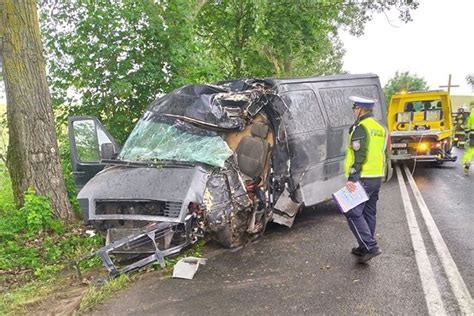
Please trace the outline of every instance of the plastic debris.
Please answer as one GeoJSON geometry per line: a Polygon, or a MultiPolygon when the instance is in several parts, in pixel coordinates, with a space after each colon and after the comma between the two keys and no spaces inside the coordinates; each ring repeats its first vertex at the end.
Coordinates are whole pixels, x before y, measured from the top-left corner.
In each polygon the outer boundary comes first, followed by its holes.
{"type": "Polygon", "coordinates": [[[207,260],[206,258],[190,257],[185,257],[177,262],[174,267],[173,272],[173,278],[179,278],[191,280],[194,276],[198,269],[201,264],[203,265],[206,264],[207,260]]]}

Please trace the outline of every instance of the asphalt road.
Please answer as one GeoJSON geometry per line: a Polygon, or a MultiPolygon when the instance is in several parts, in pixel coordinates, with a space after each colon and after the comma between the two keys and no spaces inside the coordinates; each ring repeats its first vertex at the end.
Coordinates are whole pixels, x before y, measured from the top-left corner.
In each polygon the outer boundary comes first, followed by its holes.
{"type": "Polygon", "coordinates": [[[349,250],[356,244],[345,219],[331,203],[305,209],[298,217],[292,229],[271,225],[261,239],[237,251],[222,250],[214,244],[207,245],[208,264],[200,267],[193,280],[165,278],[158,273],[151,273],[124,292],[98,306],[93,315],[230,315],[275,314],[281,315],[318,314],[338,315],[357,314],[431,314],[439,313],[456,314],[472,311],[472,294],[474,290],[474,169],[469,177],[463,176],[460,163],[447,163],[441,166],[419,165],[399,168],[404,178],[399,182],[396,175],[382,187],[379,203],[377,234],[382,253],[367,264],[358,264],[349,250]],[[411,171],[424,203],[420,202],[406,174],[407,168],[411,171]],[[407,215],[410,211],[410,204],[414,217],[409,224],[407,215]],[[406,187],[407,196],[402,195],[400,185],[406,187]]]}

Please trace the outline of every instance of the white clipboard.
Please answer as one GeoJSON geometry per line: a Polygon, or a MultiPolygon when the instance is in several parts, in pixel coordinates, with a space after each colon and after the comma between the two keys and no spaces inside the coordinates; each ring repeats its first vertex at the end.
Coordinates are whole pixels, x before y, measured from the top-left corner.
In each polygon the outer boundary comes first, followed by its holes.
{"type": "Polygon", "coordinates": [[[350,192],[345,186],[336,192],[332,194],[333,198],[343,213],[346,213],[358,205],[368,200],[369,198],[365,190],[360,182],[355,182],[356,188],[354,192],[350,192]]]}

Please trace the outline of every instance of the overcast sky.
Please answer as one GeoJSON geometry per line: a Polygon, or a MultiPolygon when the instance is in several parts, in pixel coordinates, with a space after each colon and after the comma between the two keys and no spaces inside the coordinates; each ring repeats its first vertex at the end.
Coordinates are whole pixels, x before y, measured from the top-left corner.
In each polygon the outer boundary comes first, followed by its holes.
{"type": "Polygon", "coordinates": [[[365,34],[358,38],[345,34],[341,36],[347,51],[344,60],[344,70],[354,73],[364,73],[371,72],[379,75],[382,85],[392,78],[397,70],[410,72],[424,78],[427,82],[431,89],[439,89],[439,85],[447,85],[449,74],[452,74],[452,84],[457,84],[461,87],[451,89],[451,95],[474,95],[471,89],[467,84],[465,78],[470,73],[474,73],[474,0],[419,0],[420,6],[412,13],[413,21],[406,24],[398,20],[395,12],[387,16],[383,14],[378,15],[370,22],[366,26],[365,34]]]}

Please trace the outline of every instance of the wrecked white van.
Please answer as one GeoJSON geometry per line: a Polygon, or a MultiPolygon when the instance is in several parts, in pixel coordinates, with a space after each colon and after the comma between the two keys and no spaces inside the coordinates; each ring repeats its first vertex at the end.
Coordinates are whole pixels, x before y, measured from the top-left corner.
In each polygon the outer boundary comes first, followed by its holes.
{"type": "Polygon", "coordinates": [[[112,275],[137,269],[155,260],[164,263],[163,258],[174,253],[204,237],[215,239],[225,247],[236,247],[264,232],[266,225],[271,221],[291,227],[295,217],[302,206],[314,205],[330,198],[331,194],[344,185],[343,165],[349,128],[354,122],[349,96],[355,95],[378,100],[373,114],[378,121],[384,122],[386,117],[383,95],[378,77],[372,74],[286,79],[249,79],[223,82],[212,85],[193,85],[182,87],[154,101],[138,122],[121,149],[95,117],[70,117],[69,127],[73,168],[79,193],[78,198],[86,222],[93,224],[106,238],[107,245],[97,252],[112,275]],[[141,254],[140,260],[120,269],[112,262],[112,258],[132,256],[141,254]]]}

